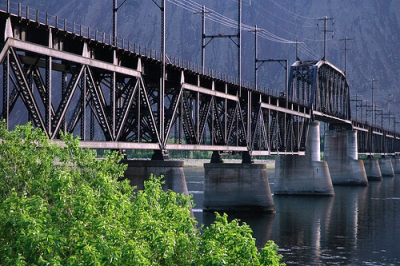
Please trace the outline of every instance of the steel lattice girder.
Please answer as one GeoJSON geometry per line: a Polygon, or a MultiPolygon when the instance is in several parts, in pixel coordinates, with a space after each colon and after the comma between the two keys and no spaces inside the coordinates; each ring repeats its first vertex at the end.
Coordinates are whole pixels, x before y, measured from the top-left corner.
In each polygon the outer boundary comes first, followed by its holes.
{"type": "MultiPolygon", "coordinates": [[[[158,84],[153,82],[151,75],[143,78],[141,72],[133,71],[128,76],[126,71],[110,71],[111,67],[105,64],[104,69],[97,67],[95,60],[90,59],[88,64],[83,64],[82,58],[75,55],[62,59],[48,56],[49,51],[42,47],[38,50],[36,45],[27,45],[24,50],[20,41],[12,40],[16,47],[9,45],[11,61],[15,63],[13,75],[9,75],[11,80],[17,80],[17,76],[32,77],[33,82],[29,85],[27,80],[19,83],[15,81],[15,88],[9,96],[9,113],[12,113],[17,99],[23,97],[29,112],[39,118],[34,121],[36,126],[43,128],[52,139],[57,139],[61,129],[72,133],[80,130],[81,139],[86,140],[86,120],[90,118],[90,140],[101,140],[144,143],[151,143],[165,146],[167,143],[161,144],[157,124],[158,84]],[[56,88],[62,88],[61,97],[52,97],[51,85],[44,81],[48,72],[55,76],[59,75],[61,78],[52,77],[54,84],[58,80],[61,84],[56,88]],[[37,90],[39,95],[23,93],[18,84],[25,84],[25,89],[29,86],[37,90]],[[96,135],[95,128],[100,129],[104,136],[96,135]],[[42,117],[50,117],[50,123],[46,124],[42,117]],[[37,51],[46,51],[46,55],[37,53],[37,51]],[[96,125],[92,122],[96,119],[96,125]],[[17,61],[22,58],[22,62],[17,61]]],[[[172,137],[172,128],[181,128],[184,133],[183,140],[178,143],[201,145],[208,147],[224,147],[227,151],[233,147],[240,147],[237,151],[244,151],[255,146],[247,143],[247,110],[252,108],[245,104],[241,104],[239,97],[226,93],[183,82],[170,82],[166,94],[165,139],[172,137]]],[[[297,111],[287,110],[279,105],[261,104],[262,110],[272,110],[273,115],[262,112],[261,121],[268,121],[269,125],[255,122],[263,134],[257,134],[260,151],[272,152],[301,150],[303,130],[298,130],[299,126],[303,129],[305,120],[310,116],[297,111]],[[308,117],[301,122],[296,115],[308,117]]],[[[60,52],[54,54],[60,56],[60,52]]]]}
{"type": "Polygon", "coordinates": [[[345,75],[338,69],[327,61],[298,61],[291,66],[288,84],[289,92],[289,98],[291,101],[300,103],[308,106],[315,111],[321,112],[326,115],[333,116],[341,119],[350,120],[350,100],[349,87],[345,75]]]}
{"type": "MultiPolygon", "coordinates": [[[[81,136],[84,145],[103,148],[192,149],[239,151],[256,151],[262,154],[278,152],[293,152],[304,149],[308,121],[312,119],[351,125],[348,84],[341,72],[327,61],[304,62],[291,69],[289,90],[285,101],[212,77],[205,76],[188,69],[168,64],[165,78],[166,88],[160,89],[160,61],[68,32],[18,18],[12,15],[3,16],[4,42],[0,55],[3,70],[2,117],[8,119],[18,117],[22,123],[20,106],[25,106],[26,120],[32,121],[34,125],[43,129],[50,138],[57,139],[60,131],[68,131],[81,136]],[[27,31],[50,37],[48,41],[34,37],[35,34],[21,34],[27,31]],[[167,143],[171,137],[179,139],[179,144],[167,143]],[[160,98],[165,89],[165,99],[160,98]],[[99,143],[93,140],[108,140],[99,143]],[[90,130],[90,137],[85,137],[90,130]]],[[[379,145],[384,145],[382,151],[389,152],[392,147],[398,147],[399,138],[397,134],[370,127],[370,133],[364,139],[370,150],[379,145]]]]}

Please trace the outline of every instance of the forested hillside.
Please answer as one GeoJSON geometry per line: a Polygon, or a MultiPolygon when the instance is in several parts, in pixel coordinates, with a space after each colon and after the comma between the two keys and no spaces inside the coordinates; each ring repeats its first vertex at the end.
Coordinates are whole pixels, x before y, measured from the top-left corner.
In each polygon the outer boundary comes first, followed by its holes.
{"type": "MultiPolygon", "coordinates": [[[[371,80],[375,78],[375,102],[386,109],[388,105],[386,101],[391,93],[399,103],[400,95],[398,80],[400,72],[400,1],[396,0],[377,1],[373,0],[351,0],[341,1],[321,0],[317,1],[301,0],[242,0],[242,22],[244,26],[242,32],[242,63],[243,79],[254,82],[254,34],[248,30],[256,25],[264,31],[259,33],[258,59],[288,59],[290,64],[295,61],[296,46],[293,42],[299,41],[299,56],[301,60],[322,58],[324,47],[324,20],[319,20],[325,17],[334,19],[327,21],[327,60],[343,70],[345,65],[345,38],[351,38],[347,43],[348,52],[347,73],[353,96],[357,93],[361,94],[365,100],[371,100],[371,80]]],[[[214,11],[206,14],[206,35],[228,34],[237,34],[237,29],[226,26],[229,22],[228,18],[234,21],[238,21],[238,0],[217,1],[213,0],[167,0],[166,9],[167,24],[166,29],[167,37],[166,50],[167,54],[200,64],[201,46],[201,14],[194,14],[201,11],[201,6],[205,5],[208,11],[214,11]],[[219,23],[213,21],[219,18],[219,23]]],[[[160,50],[160,10],[154,2],[159,4],[161,0],[127,0],[118,11],[118,36],[156,50],[160,50]]],[[[112,0],[75,0],[65,1],[43,0],[21,0],[22,4],[90,27],[102,31],[112,33],[112,0]]],[[[231,75],[237,75],[237,48],[234,42],[227,38],[219,38],[211,41],[206,48],[206,66],[231,75]]],[[[276,62],[269,62],[259,67],[259,85],[282,91],[284,87],[284,68],[276,62]]]]}

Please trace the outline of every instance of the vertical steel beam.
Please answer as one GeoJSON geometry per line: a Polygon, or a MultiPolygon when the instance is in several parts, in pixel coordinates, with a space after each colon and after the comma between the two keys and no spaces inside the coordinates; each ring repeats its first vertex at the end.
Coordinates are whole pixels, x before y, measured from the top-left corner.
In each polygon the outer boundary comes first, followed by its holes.
{"type": "Polygon", "coordinates": [[[250,151],[251,148],[251,128],[252,122],[251,124],[252,118],[251,114],[252,112],[252,93],[249,89],[248,93],[247,106],[247,137],[246,135],[247,146],[250,151]]]}
{"type": "Polygon", "coordinates": [[[159,124],[160,140],[162,144],[162,150],[166,144],[164,128],[164,108],[165,102],[164,104],[165,98],[164,100],[165,94],[165,85],[166,67],[165,43],[166,39],[165,34],[165,23],[166,15],[165,17],[166,0],[162,0],[160,10],[161,8],[161,39],[162,61],[162,65],[160,82],[159,105],[159,124]]]}
{"type": "MultiPolygon", "coordinates": [[[[200,135],[200,93],[198,92],[196,92],[196,127],[197,143],[200,144],[200,140],[203,138],[200,135]]],[[[198,86],[200,86],[200,78],[198,75],[198,86]]]]}
{"type": "Polygon", "coordinates": [[[144,86],[142,86],[143,82],[144,81],[140,80],[138,90],[136,103],[137,109],[137,142],[140,143],[141,141],[140,135],[141,133],[140,129],[141,123],[141,94],[140,90],[144,90],[144,86]]]}
{"type": "Polygon", "coordinates": [[[52,57],[46,57],[46,81],[47,101],[47,106],[45,106],[46,110],[45,113],[46,125],[49,136],[52,136],[52,123],[51,125],[52,117],[52,68],[52,57]]]}
{"type": "Polygon", "coordinates": [[[3,107],[2,116],[4,116],[0,119],[4,119],[6,124],[6,128],[9,129],[9,100],[10,102],[9,95],[9,51],[7,51],[4,58],[3,65],[3,107]]]}
{"type": "MultiPolygon", "coordinates": [[[[66,96],[66,89],[68,82],[67,84],[68,80],[68,77],[66,73],[64,72],[62,72],[62,98],[63,100],[66,96]]],[[[65,118],[63,118],[62,127],[62,129],[64,133],[67,132],[67,122],[65,118]]]]}
{"type": "Polygon", "coordinates": [[[116,140],[116,92],[117,86],[116,77],[116,73],[112,71],[111,82],[110,103],[111,107],[112,117],[111,116],[112,122],[111,129],[112,131],[110,135],[113,140],[116,140]]]}
{"type": "MultiPolygon", "coordinates": [[[[225,116],[224,123],[224,141],[227,145],[228,143],[228,111],[228,101],[225,97],[225,101],[224,118],[225,116]]],[[[229,85],[225,84],[225,92],[227,95],[228,91],[228,86],[229,85]]]]}
{"type": "Polygon", "coordinates": [[[82,140],[86,140],[86,120],[85,122],[87,110],[86,109],[86,89],[87,91],[86,85],[87,75],[86,70],[87,72],[86,67],[83,71],[81,79],[81,103],[80,101],[81,107],[81,111],[82,109],[81,116],[81,136],[82,140]]]}

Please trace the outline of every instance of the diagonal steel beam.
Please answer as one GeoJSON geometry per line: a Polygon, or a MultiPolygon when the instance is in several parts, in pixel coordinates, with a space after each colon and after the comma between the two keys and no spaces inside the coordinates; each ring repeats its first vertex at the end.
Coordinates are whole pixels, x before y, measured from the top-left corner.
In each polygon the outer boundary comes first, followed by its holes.
{"type": "Polygon", "coordinates": [[[114,140],[113,136],[105,108],[105,102],[104,95],[102,91],[98,86],[93,77],[93,74],[89,67],[88,69],[87,67],[87,78],[86,82],[88,83],[88,89],[91,94],[91,98],[94,104],[92,107],[96,108],[94,110],[97,114],[96,116],[100,125],[101,126],[106,137],[109,136],[110,140],[114,140]]]}
{"type": "Polygon", "coordinates": [[[211,99],[215,96],[211,96],[209,101],[207,101],[200,107],[204,107],[200,111],[199,117],[200,116],[199,122],[200,120],[199,130],[199,134],[200,134],[198,138],[199,140],[199,144],[202,141],[206,124],[206,120],[207,121],[211,111],[211,103],[213,99],[211,99]]]}
{"type": "Polygon", "coordinates": [[[176,118],[178,114],[178,108],[180,101],[181,100],[182,100],[183,87],[181,85],[179,91],[175,96],[175,97],[174,101],[172,101],[172,114],[170,119],[166,124],[167,127],[166,128],[165,137],[163,145],[165,146],[167,144],[168,138],[169,135],[173,124],[173,122],[176,118]]]}
{"type": "Polygon", "coordinates": [[[194,124],[192,117],[191,110],[189,106],[188,99],[186,92],[183,92],[182,97],[182,112],[184,112],[183,117],[184,115],[183,122],[183,127],[186,137],[188,143],[193,144],[198,143],[198,137],[196,136],[196,132],[194,124]]]}
{"type": "MultiPolygon", "coordinates": [[[[40,72],[38,68],[35,66],[31,69],[31,73],[32,75],[40,96],[43,102],[44,106],[48,106],[49,102],[48,94],[49,92],[47,90],[40,72]]],[[[52,118],[55,114],[53,104],[51,102],[51,110],[52,118]]]]}
{"type": "MultiPolygon", "coordinates": [[[[160,133],[158,130],[158,129],[153,111],[152,112],[150,101],[142,78],[139,78],[141,86],[140,87],[141,92],[143,95],[143,101],[146,108],[147,106],[149,113],[150,114],[148,114],[151,125],[155,135],[160,146],[160,148],[164,147],[162,142],[161,141],[160,137],[160,133]]],[[[138,121],[138,128],[140,128],[140,125],[141,121],[138,121]]]]}
{"type": "Polygon", "coordinates": [[[119,139],[122,133],[122,131],[125,126],[128,117],[129,111],[127,111],[131,108],[134,97],[140,85],[140,82],[138,78],[134,86],[130,85],[128,91],[126,98],[123,105],[121,109],[121,113],[124,115],[120,115],[120,116],[116,124],[117,124],[116,128],[117,132],[116,136],[116,140],[120,140],[119,139]]]}
{"type": "Polygon", "coordinates": [[[79,81],[81,79],[82,75],[86,68],[86,66],[82,66],[79,72],[73,75],[66,89],[65,94],[63,97],[53,118],[53,134],[50,138],[54,138],[58,132],[60,128],[62,122],[65,117],[66,112],[71,102],[79,81]]]}
{"type": "Polygon", "coordinates": [[[10,47],[10,51],[12,56],[10,56],[10,65],[17,80],[17,87],[20,93],[21,97],[31,116],[36,126],[40,128],[45,132],[47,136],[50,136],[39,110],[37,103],[31,90],[19,59],[17,54],[14,48],[10,47]]]}

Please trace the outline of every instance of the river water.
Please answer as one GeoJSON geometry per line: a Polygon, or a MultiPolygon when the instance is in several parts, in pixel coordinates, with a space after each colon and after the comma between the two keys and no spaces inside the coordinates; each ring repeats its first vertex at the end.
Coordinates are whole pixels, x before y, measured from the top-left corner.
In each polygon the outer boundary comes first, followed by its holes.
{"type": "MultiPolygon", "coordinates": [[[[276,212],[275,214],[254,213],[250,214],[240,213],[227,213],[231,219],[237,218],[246,223],[253,229],[253,235],[256,239],[256,245],[260,248],[271,238],[279,247],[279,253],[283,255],[282,261],[289,265],[400,265],[400,175],[393,178],[384,177],[382,181],[370,182],[368,187],[335,186],[335,196],[329,197],[285,196],[277,195],[273,196],[276,212]]],[[[204,179],[204,169],[200,167],[185,167],[184,169],[189,193],[193,195],[195,206],[193,210],[198,223],[206,226],[213,222],[215,214],[202,211],[204,179]]],[[[273,193],[274,182],[273,169],[267,171],[272,193],[273,193]]]]}

